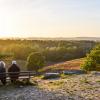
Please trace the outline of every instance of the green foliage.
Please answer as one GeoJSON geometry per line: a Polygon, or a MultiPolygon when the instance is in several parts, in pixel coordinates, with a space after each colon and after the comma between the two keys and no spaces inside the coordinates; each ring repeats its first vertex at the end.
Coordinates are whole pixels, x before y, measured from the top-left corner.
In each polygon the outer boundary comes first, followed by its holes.
{"type": "MultiPolygon", "coordinates": [[[[90,71],[97,70],[97,65],[100,64],[100,45],[96,46],[93,50],[91,50],[90,54],[88,54],[84,63],[84,64],[81,65],[82,69],[87,70],[85,71],[90,71]]],[[[100,68],[100,67],[98,68],[99,70],[100,68]]]]}
{"type": "Polygon", "coordinates": [[[37,72],[39,72],[37,71],[43,67],[45,63],[45,59],[43,55],[41,53],[37,52],[33,53],[32,53],[28,56],[27,60],[27,64],[26,65],[28,70],[31,70],[29,71],[33,70],[37,72]]]}
{"type": "Polygon", "coordinates": [[[91,58],[96,61],[96,63],[100,64],[100,45],[98,45],[98,46],[94,48],[88,56],[90,58],[91,58]]]}
{"type": "MultiPolygon", "coordinates": [[[[52,63],[51,62],[55,63],[56,62],[60,62],[68,60],[81,58],[86,56],[86,53],[89,53],[91,49],[92,48],[93,48],[96,43],[91,41],[65,41],[55,40],[57,41],[51,40],[0,40],[0,54],[2,54],[2,53],[7,55],[8,57],[9,53],[11,55],[13,59],[18,60],[27,60],[28,55],[33,52],[41,52],[45,57],[45,59],[48,64],[48,62],[52,63]]],[[[1,59],[5,57],[3,56],[7,57],[5,55],[1,55],[0,57],[1,59]]]]}
{"type": "Polygon", "coordinates": [[[96,70],[96,61],[90,58],[86,58],[85,62],[81,65],[81,68],[86,71],[91,71],[96,70]]]}
{"type": "Polygon", "coordinates": [[[32,46],[21,44],[13,44],[8,46],[10,47],[6,50],[10,53],[11,52],[12,52],[15,59],[17,59],[26,60],[28,56],[31,52],[35,51],[36,50],[30,47],[32,46]]]}
{"type": "Polygon", "coordinates": [[[0,53],[0,59],[2,59],[9,58],[13,56],[13,54],[9,53],[0,53]]]}
{"type": "Polygon", "coordinates": [[[85,77],[84,77],[79,81],[82,83],[89,83],[89,80],[85,77]]]}
{"type": "Polygon", "coordinates": [[[61,43],[63,43],[61,40],[60,43],[61,41],[60,45],[56,47],[57,46],[51,47],[47,47],[43,52],[44,56],[45,54],[46,60],[46,61],[57,62],[69,60],[74,59],[80,58],[85,56],[87,52],[88,53],[89,51],[92,47],[91,41],[90,43],[87,42],[88,45],[85,44],[85,42],[80,41],[80,43],[75,42],[77,41],[72,42],[71,41],[69,46],[69,41],[65,42],[67,43],[62,45],[61,43]],[[91,47],[90,45],[91,43],[91,47]]]}

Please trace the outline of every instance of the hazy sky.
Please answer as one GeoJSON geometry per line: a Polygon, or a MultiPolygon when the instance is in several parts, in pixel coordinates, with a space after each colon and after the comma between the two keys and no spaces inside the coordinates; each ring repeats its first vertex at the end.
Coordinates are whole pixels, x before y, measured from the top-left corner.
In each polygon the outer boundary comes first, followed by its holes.
{"type": "Polygon", "coordinates": [[[31,36],[38,37],[73,37],[84,36],[88,36],[93,37],[91,36],[100,37],[100,0],[0,0],[0,37],[8,37],[12,36],[23,37],[33,37],[31,36]]]}

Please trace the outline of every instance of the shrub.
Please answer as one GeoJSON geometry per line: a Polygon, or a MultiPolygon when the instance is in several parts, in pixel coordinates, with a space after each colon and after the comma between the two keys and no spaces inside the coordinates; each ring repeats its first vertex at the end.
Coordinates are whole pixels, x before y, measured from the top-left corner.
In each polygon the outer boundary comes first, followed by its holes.
{"type": "Polygon", "coordinates": [[[96,70],[96,61],[90,58],[86,58],[85,62],[81,65],[81,68],[86,71],[91,71],[96,70]]]}
{"type": "Polygon", "coordinates": [[[96,46],[93,50],[91,50],[90,54],[88,54],[85,61],[81,66],[81,68],[87,71],[89,71],[100,70],[100,67],[96,66],[99,64],[100,64],[100,45],[96,46]]]}
{"type": "Polygon", "coordinates": [[[28,56],[27,61],[27,62],[26,66],[29,71],[33,70],[37,72],[38,72],[38,70],[42,68],[44,66],[45,62],[44,56],[40,53],[38,52],[34,52],[36,53],[32,53],[28,56]]]}
{"type": "Polygon", "coordinates": [[[92,50],[90,54],[88,56],[91,58],[96,61],[96,63],[100,64],[100,49],[98,50],[92,50]]]}

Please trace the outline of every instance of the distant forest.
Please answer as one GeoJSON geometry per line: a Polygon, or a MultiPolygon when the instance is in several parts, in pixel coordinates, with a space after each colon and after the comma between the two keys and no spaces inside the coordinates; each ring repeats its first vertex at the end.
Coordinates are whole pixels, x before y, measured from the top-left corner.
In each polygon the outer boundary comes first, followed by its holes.
{"type": "Polygon", "coordinates": [[[0,59],[9,59],[22,60],[26,60],[29,54],[33,52],[39,52],[43,54],[45,58],[46,62],[60,62],[68,60],[72,60],[73,59],[85,57],[87,53],[89,53],[92,48],[97,44],[99,43],[92,41],[68,41],[60,40],[56,41],[52,40],[0,40],[0,59]]]}

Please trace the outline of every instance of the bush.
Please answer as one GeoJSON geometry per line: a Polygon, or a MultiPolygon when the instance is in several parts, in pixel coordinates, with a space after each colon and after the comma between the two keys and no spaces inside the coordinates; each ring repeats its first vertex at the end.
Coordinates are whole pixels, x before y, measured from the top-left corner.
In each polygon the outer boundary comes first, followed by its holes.
{"type": "Polygon", "coordinates": [[[90,54],[87,55],[85,62],[81,65],[82,69],[87,70],[85,71],[89,71],[100,70],[100,67],[98,67],[98,64],[100,64],[100,45],[96,46],[93,50],[91,50],[90,54]]]}
{"type": "Polygon", "coordinates": [[[81,68],[86,71],[91,71],[96,70],[96,61],[90,58],[86,58],[85,62],[81,65],[81,68]]]}
{"type": "Polygon", "coordinates": [[[94,60],[96,61],[96,63],[100,64],[100,47],[99,50],[92,50],[90,54],[88,56],[94,60]]]}
{"type": "Polygon", "coordinates": [[[27,62],[26,66],[29,71],[35,70],[34,71],[38,72],[38,70],[42,68],[44,66],[45,62],[44,56],[40,53],[38,52],[34,52],[36,53],[32,53],[28,56],[27,61],[27,62]]]}

